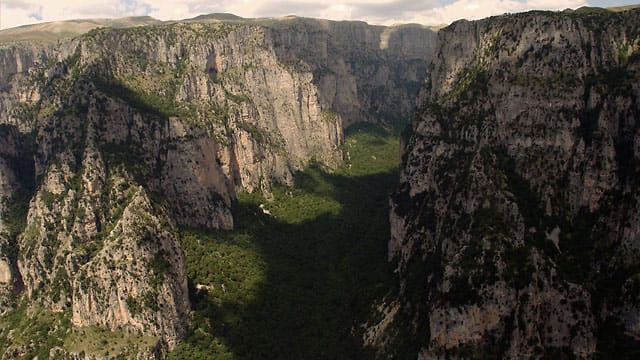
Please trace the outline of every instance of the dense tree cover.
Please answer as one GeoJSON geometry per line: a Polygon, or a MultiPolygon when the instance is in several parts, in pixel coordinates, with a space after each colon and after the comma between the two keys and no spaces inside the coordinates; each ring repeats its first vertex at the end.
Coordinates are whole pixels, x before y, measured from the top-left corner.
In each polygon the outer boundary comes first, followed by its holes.
{"type": "Polygon", "coordinates": [[[348,130],[345,144],[346,164],[332,173],[316,163],[297,175],[295,187],[276,186],[273,190],[273,199],[268,201],[258,194],[241,194],[235,208],[236,229],[229,232],[207,232],[182,228],[181,234],[186,255],[193,306],[195,315],[189,335],[170,355],[171,359],[239,358],[355,358],[368,356],[361,345],[362,325],[370,314],[372,304],[387,293],[391,286],[391,272],[386,261],[386,246],[389,234],[388,213],[388,196],[396,184],[399,161],[399,140],[396,132],[376,126],[361,125],[348,130]]]}

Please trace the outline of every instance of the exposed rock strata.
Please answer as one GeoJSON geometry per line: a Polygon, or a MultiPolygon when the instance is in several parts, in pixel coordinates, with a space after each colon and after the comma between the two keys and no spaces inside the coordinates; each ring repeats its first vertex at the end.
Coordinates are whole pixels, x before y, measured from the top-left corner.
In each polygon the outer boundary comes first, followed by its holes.
{"type": "Polygon", "coordinates": [[[422,104],[404,148],[400,188],[392,197],[390,260],[395,261],[401,282],[400,293],[401,310],[377,344],[393,353],[420,358],[520,358],[561,357],[592,358],[598,353],[612,354],[638,350],[638,281],[640,265],[639,198],[640,152],[640,31],[640,11],[619,13],[599,12],[530,13],[497,17],[475,22],[460,21],[439,32],[439,50],[421,97],[422,104]]]}
{"type": "Polygon", "coordinates": [[[436,33],[418,25],[406,25],[393,27],[371,26],[361,22],[336,22],[296,18],[270,26],[276,53],[281,60],[297,68],[310,69],[314,75],[314,82],[319,86],[319,96],[323,105],[340,114],[345,126],[364,121],[373,122],[403,122],[408,120],[413,113],[416,106],[415,95],[423,83],[427,67],[435,53],[436,33]]]}
{"type": "MultiPolygon", "coordinates": [[[[5,209],[20,186],[33,195],[20,200],[29,211],[20,233],[3,232],[0,295],[7,300],[19,277],[27,297],[55,311],[73,308],[73,324],[80,326],[98,325],[113,329],[120,328],[159,338],[171,348],[187,329],[189,307],[184,259],[176,234],[175,225],[229,229],[234,225],[230,210],[237,189],[268,191],[271,181],[289,182],[294,171],[306,165],[313,156],[330,168],[341,161],[342,126],[339,119],[324,119],[310,73],[295,73],[279,64],[260,28],[235,26],[178,25],[153,29],[97,30],[79,40],[41,48],[33,47],[31,56],[23,54],[24,49],[8,49],[2,54],[20,64],[6,69],[7,84],[1,100],[4,128],[31,142],[25,165],[12,160],[21,154],[1,154],[3,230],[5,209]],[[22,167],[31,168],[33,182],[23,185],[16,172],[22,167]]],[[[10,152],[9,143],[2,151],[10,152]]]]}
{"type": "Polygon", "coordinates": [[[177,24],[122,29],[97,29],[75,39],[35,45],[23,44],[0,48],[0,268],[0,311],[10,307],[20,294],[47,310],[70,314],[72,323],[77,327],[95,326],[158,338],[158,349],[171,349],[186,332],[190,310],[184,257],[176,233],[177,226],[223,229],[234,227],[230,209],[238,190],[269,192],[272,182],[292,183],[293,174],[314,160],[331,169],[342,162],[343,127],[357,120],[376,121],[397,111],[396,120],[407,116],[414,104],[413,91],[422,80],[424,66],[430,55],[433,33],[423,28],[389,29],[358,23],[339,23],[292,19],[274,25],[251,21],[177,24]],[[315,40],[327,52],[317,59],[311,51],[315,40]]]}

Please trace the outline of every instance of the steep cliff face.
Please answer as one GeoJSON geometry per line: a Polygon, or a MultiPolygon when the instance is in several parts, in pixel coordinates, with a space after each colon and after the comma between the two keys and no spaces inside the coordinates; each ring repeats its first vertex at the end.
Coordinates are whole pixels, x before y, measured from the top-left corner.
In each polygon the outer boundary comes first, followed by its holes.
{"type": "MultiPolygon", "coordinates": [[[[291,16],[277,19],[246,19],[225,14],[212,14],[184,21],[190,24],[226,24],[230,26],[254,26],[263,29],[277,57],[277,61],[298,72],[311,72],[325,116],[334,117],[339,114],[345,128],[356,122],[406,122],[412,115],[416,105],[415,95],[424,81],[426,67],[433,57],[436,43],[436,33],[428,28],[416,24],[387,27],[370,25],[356,21],[332,21],[291,16]]],[[[41,29],[36,25],[22,29],[8,29],[0,32],[0,42],[9,44],[13,41],[26,40],[43,44],[61,38],[61,29],[68,28],[77,36],[99,26],[108,26],[116,28],[163,23],[147,18],[126,18],[102,23],[94,21],[61,23],[41,29]]],[[[12,71],[16,66],[20,69],[26,69],[33,64],[36,53],[28,52],[16,61],[12,57],[19,54],[10,53],[5,71],[12,71]]]]}
{"type": "Polygon", "coordinates": [[[460,21],[439,32],[439,49],[421,96],[421,105],[405,145],[400,189],[392,196],[392,238],[389,244],[389,259],[396,262],[401,283],[399,305],[394,322],[369,343],[386,344],[388,351],[421,358],[528,358],[572,356],[588,359],[599,353],[637,354],[640,338],[638,284],[640,265],[639,213],[640,121],[640,11],[613,13],[605,12],[530,13],[497,17],[475,22],[460,21]]]}
{"type": "Polygon", "coordinates": [[[114,189],[110,194],[116,196],[116,201],[124,202],[121,216],[103,241],[102,246],[90,260],[79,268],[76,274],[68,274],[73,276],[73,284],[72,323],[77,326],[101,325],[112,330],[119,329],[132,329],[137,332],[165,339],[169,348],[173,347],[178,339],[184,335],[190,308],[188,298],[186,271],[183,252],[163,209],[152,203],[142,187],[131,186],[124,177],[112,176],[114,189]],[[115,188],[124,189],[124,193],[114,194],[115,188]],[[159,211],[161,215],[154,215],[159,211]]]}
{"type": "MultiPolygon", "coordinates": [[[[0,291],[0,311],[13,307],[22,295],[35,306],[60,314],[78,328],[91,329],[95,326],[154,339],[158,344],[140,350],[162,353],[162,349],[173,348],[186,331],[190,315],[185,263],[176,228],[232,229],[231,207],[237,190],[269,192],[272,182],[292,183],[294,173],[314,160],[331,169],[342,163],[343,127],[357,120],[377,121],[380,115],[396,112],[395,120],[408,114],[430,50],[421,50],[422,41],[431,45],[432,33],[422,28],[388,29],[357,23],[334,23],[311,20],[287,19],[266,24],[258,21],[198,22],[118,29],[96,29],[74,39],[36,45],[4,45],[0,52],[0,291]],[[321,57],[315,57],[315,41],[327,52],[321,57]],[[295,31],[299,23],[306,31],[295,31]]],[[[56,349],[64,356],[82,357],[79,349],[56,349]]],[[[3,356],[21,353],[24,349],[12,346],[3,356]]]]}
{"type": "Polygon", "coordinates": [[[362,22],[336,22],[311,19],[292,18],[274,23],[269,25],[276,53],[281,60],[297,69],[308,69],[313,72],[315,82],[319,88],[319,96],[322,104],[341,115],[345,127],[357,122],[405,122],[411,117],[416,106],[415,95],[424,82],[427,64],[431,62],[434,52],[436,40],[436,33],[418,25],[406,25],[394,27],[371,26],[362,22]]]}
{"type": "MultiPolygon", "coordinates": [[[[178,25],[151,29],[140,28],[117,32],[96,32],[84,45],[82,52],[88,59],[95,55],[96,63],[86,65],[99,80],[98,88],[111,94],[122,97],[123,91],[131,94],[139,107],[169,118],[176,118],[189,125],[173,131],[178,136],[190,139],[196,128],[204,130],[203,134],[213,139],[215,143],[207,144],[200,142],[198,146],[212,146],[201,163],[209,164],[215,158],[232,187],[251,191],[265,187],[273,180],[289,182],[292,172],[304,166],[312,156],[331,168],[340,162],[342,134],[339,118],[327,118],[317,99],[317,89],[311,83],[311,73],[292,71],[279,63],[262,28],[250,26],[221,24],[205,25],[178,25]]],[[[182,163],[181,159],[172,159],[175,164],[182,163]]]]}
{"type": "Polygon", "coordinates": [[[229,230],[234,225],[230,210],[236,189],[268,191],[271,181],[290,182],[293,172],[303,167],[313,158],[331,168],[341,162],[342,127],[339,116],[327,117],[317,98],[317,89],[311,82],[312,74],[292,71],[279,63],[261,27],[195,24],[120,30],[99,30],[73,41],[50,45],[2,49],[1,56],[8,65],[4,68],[1,104],[3,141],[0,156],[0,234],[0,305],[5,310],[23,289],[27,298],[53,311],[72,311],[72,324],[82,327],[95,325],[155,337],[171,349],[184,333],[189,320],[189,302],[184,257],[176,233],[176,225],[229,230]]]}

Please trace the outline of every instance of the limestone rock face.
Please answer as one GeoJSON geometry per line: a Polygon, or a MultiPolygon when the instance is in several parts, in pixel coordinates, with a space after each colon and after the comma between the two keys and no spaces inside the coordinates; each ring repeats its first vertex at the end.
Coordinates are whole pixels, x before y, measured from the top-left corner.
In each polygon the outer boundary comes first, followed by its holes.
{"type": "Polygon", "coordinates": [[[0,305],[6,309],[21,291],[28,299],[56,312],[71,309],[74,326],[97,326],[155,337],[170,350],[186,332],[190,310],[184,257],[177,238],[176,225],[228,230],[234,226],[230,210],[237,189],[268,191],[271,181],[289,182],[293,172],[307,164],[312,157],[332,168],[341,162],[342,129],[340,119],[324,119],[310,74],[293,72],[279,64],[262,30],[251,26],[197,25],[143,29],[94,31],[81,39],[42,47],[4,49],[1,56],[14,64],[3,69],[5,85],[0,99],[3,135],[0,157],[0,305]]]}
{"type": "MultiPolygon", "coordinates": [[[[398,28],[373,27],[362,23],[339,23],[300,19],[286,19],[275,21],[241,20],[181,23],[113,29],[95,29],[74,39],[48,43],[0,45],[0,313],[22,299],[54,313],[69,314],[72,324],[78,327],[96,326],[159,339],[157,353],[173,348],[187,330],[190,312],[184,256],[177,235],[178,226],[212,229],[233,229],[231,206],[238,190],[269,192],[272,183],[292,183],[294,173],[315,160],[330,170],[342,162],[343,128],[356,121],[377,121],[394,113],[393,120],[405,118],[415,103],[415,90],[421,85],[435,35],[420,27],[398,28]]],[[[91,358],[92,354],[63,354],[64,349],[52,349],[52,354],[91,358]]]]}
{"type": "Polygon", "coordinates": [[[333,22],[329,21],[294,18],[274,25],[270,28],[276,53],[281,60],[295,68],[310,69],[314,76],[314,83],[318,85],[319,98],[324,107],[340,114],[345,127],[354,123],[363,121],[376,122],[393,120],[403,122],[410,118],[416,106],[415,95],[423,83],[427,67],[435,53],[436,33],[426,28],[416,25],[406,25],[393,27],[371,26],[361,22],[333,22]]]}
{"type": "MultiPolygon", "coordinates": [[[[85,64],[92,75],[102,80],[98,90],[122,95],[121,87],[139,97],[139,107],[173,119],[169,125],[174,136],[188,139],[191,143],[182,145],[192,147],[207,158],[191,158],[196,165],[214,163],[222,168],[213,170],[221,175],[190,174],[186,177],[213,181],[219,188],[215,192],[229,199],[224,193],[236,188],[250,190],[268,190],[271,181],[289,182],[293,172],[304,166],[312,156],[332,168],[341,162],[342,129],[339,115],[334,120],[324,117],[310,73],[293,71],[278,61],[264,28],[245,25],[215,24],[211,25],[193,24],[159,28],[152,31],[139,31],[135,29],[119,32],[100,32],[83,44],[81,58],[92,64],[85,64]],[[200,131],[200,135],[212,139],[193,142],[192,131],[200,131]]],[[[183,162],[171,150],[167,157],[172,166],[183,162]]],[[[192,167],[188,172],[199,171],[192,167]]]]}
{"type": "Polygon", "coordinates": [[[184,255],[167,217],[155,215],[150,201],[142,187],[128,187],[123,181],[115,184],[122,190],[124,184],[124,193],[115,196],[123,196],[124,206],[121,217],[104,240],[102,247],[89,262],[80,266],[73,279],[73,284],[72,323],[77,326],[99,325],[113,329],[120,328],[129,329],[164,339],[171,349],[185,332],[190,309],[188,295],[184,255]]]}
{"type": "Polygon", "coordinates": [[[396,263],[400,281],[400,306],[395,321],[375,345],[392,353],[427,359],[480,357],[487,358],[593,357],[598,353],[634,352],[638,345],[638,290],[640,234],[636,220],[639,216],[640,132],[640,34],[637,30],[639,10],[621,13],[595,12],[529,13],[496,17],[474,22],[459,21],[439,32],[436,58],[420,97],[421,105],[405,143],[400,187],[392,197],[390,259],[396,263]]]}

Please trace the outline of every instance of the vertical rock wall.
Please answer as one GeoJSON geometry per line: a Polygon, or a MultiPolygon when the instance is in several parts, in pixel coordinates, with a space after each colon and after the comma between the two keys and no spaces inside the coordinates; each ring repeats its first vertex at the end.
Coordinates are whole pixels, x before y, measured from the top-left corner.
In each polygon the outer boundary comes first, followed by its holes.
{"type": "Polygon", "coordinates": [[[632,353],[639,347],[637,286],[640,240],[636,222],[640,208],[638,193],[640,118],[640,49],[639,12],[566,12],[558,13],[535,12],[496,17],[474,22],[460,21],[439,32],[439,50],[421,96],[421,105],[405,143],[400,187],[392,198],[390,260],[396,262],[400,280],[400,305],[395,325],[388,326],[386,343],[392,351],[422,358],[519,358],[562,357],[591,358],[597,354],[632,353]],[[401,339],[397,334],[401,326],[408,330],[401,339]]]}

